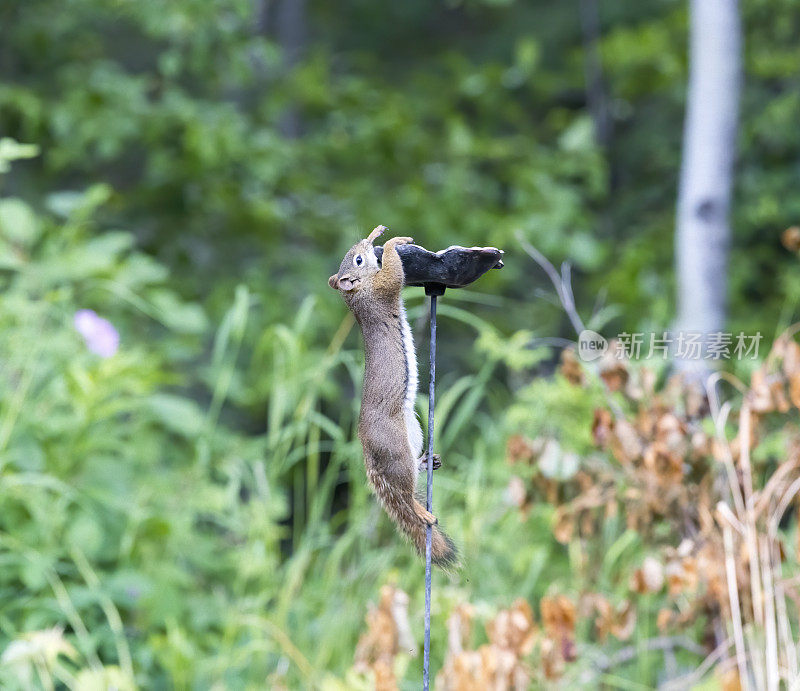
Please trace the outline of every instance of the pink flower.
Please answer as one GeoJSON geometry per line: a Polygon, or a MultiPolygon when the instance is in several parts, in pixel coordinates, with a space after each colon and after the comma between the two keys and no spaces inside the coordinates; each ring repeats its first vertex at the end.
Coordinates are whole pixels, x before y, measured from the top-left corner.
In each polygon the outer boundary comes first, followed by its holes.
{"type": "Polygon", "coordinates": [[[92,352],[104,358],[111,357],[117,352],[119,345],[119,333],[109,321],[97,315],[92,309],[81,309],[74,314],[74,326],[83,338],[88,349],[92,352]]]}

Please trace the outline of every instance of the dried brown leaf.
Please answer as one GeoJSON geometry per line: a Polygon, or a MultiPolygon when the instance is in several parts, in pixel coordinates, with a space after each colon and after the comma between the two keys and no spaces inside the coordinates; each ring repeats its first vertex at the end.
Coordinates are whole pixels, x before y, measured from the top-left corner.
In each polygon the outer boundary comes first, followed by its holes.
{"type": "Polygon", "coordinates": [[[610,633],[621,641],[627,640],[633,633],[636,624],[635,609],[630,601],[626,601],[616,608],[604,597],[598,596],[595,601],[597,616],[595,620],[595,625],[599,638],[604,641],[610,633]]]}
{"type": "Polygon", "coordinates": [[[611,412],[605,409],[599,408],[594,410],[592,428],[592,437],[596,446],[600,448],[605,448],[609,442],[613,432],[614,424],[613,418],[611,412]]]}
{"type": "Polygon", "coordinates": [[[748,399],[751,410],[762,414],[774,411],[774,405],[770,388],[767,382],[767,376],[763,366],[754,371],[751,377],[750,389],[748,393],[748,399]]]}
{"type": "Polygon", "coordinates": [[[465,650],[473,611],[468,604],[458,606],[448,621],[449,635],[449,649],[445,663],[436,680],[436,688],[448,691],[523,691],[529,687],[532,673],[523,658],[533,650],[536,629],[531,608],[525,600],[518,600],[507,610],[501,610],[486,626],[490,642],[474,650],[465,650]]]}
{"type": "Polygon", "coordinates": [[[800,373],[800,345],[796,341],[787,339],[782,360],[782,371],[785,376],[789,377],[794,374],[800,373]]]}
{"type": "Polygon", "coordinates": [[[508,440],[506,450],[506,457],[509,463],[513,464],[521,461],[528,462],[532,460],[534,456],[533,447],[533,443],[522,435],[517,434],[511,436],[508,440]]]}
{"type": "Polygon", "coordinates": [[[652,556],[648,556],[644,560],[641,567],[634,571],[631,581],[631,589],[640,594],[656,593],[661,590],[664,584],[664,570],[662,564],[652,556]]]}
{"type": "Polygon", "coordinates": [[[540,664],[545,677],[550,680],[555,680],[563,676],[565,669],[565,662],[560,650],[558,644],[549,638],[546,638],[542,641],[540,655],[540,664]]]}
{"type": "Polygon", "coordinates": [[[501,610],[495,618],[486,625],[487,633],[490,643],[501,648],[511,650],[518,657],[523,657],[529,654],[533,649],[535,629],[532,609],[525,599],[517,599],[508,610],[501,610]]]}
{"type": "Polygon", "coordinates": [[[544,596],[540,602],[542,622],[548,637],[559,644],[562,657],[567,663],[575,658],[575,648],[574,637],[576,618],[576,608],[574,603],[564,595],[544,596]]]}
{"type": "Polygon", "coordinates": [[[372,668],[374,675],[374,685],[375,691],[397,691],[398,687],[393,668],[390,662],[386,660],[377,660],[372,668]]]}
{"type": "Polygon", "coordinates": [[[627,465],[632,463],[640,458],[642,451],[642,442],[634,426],[625,420],[617,420],[614,426],[614,431],[611,443],[611,448],[614,455],[621,464],[627,465]]]}
{"type": "Polygon", "coordinates": [[[611,361],[605,363],[601,362],[600,376],[606,385],[609,391],[613,392],[623,390],[628,381],[629,377],[628,369],[624,362],[613,358],[611,361]]]}
{"type": "Polygon", "coordinates": [[[668,586],[668,591],[671,596],[675,596],[684,593],[695,593],[699,580],[696,558],[690,556],[676,557],[668,563],[665,568],[665,573],[668,586]]]}
{"type": "Polygon", "coordinates": [[[585,377],[582,366],[572,348],[565,348],[561,353],[560,357],[561,361],[560,372],[569,382],[577,386],[583,386],[585,383],[585,377]]]}
{"type": "Polygon", "coordinates": [[[646,448],[644,455],[644,466],[652,475],[655,480],[662,485],[680,484],[683,479],[683,458],[672,450],[663,442],[655,442],[646,448]]]}
{"type": "Polygon", "coordinates": [[[742,688],[737,668],[735,667],[731,667],[726,670],[717,673],[717,677],[721,691],[741,691],[742,688]]]}
{"type": "Polygon", "coordinates": [[[365,617],[367,631],[360,637],[355,651],[354,668],[361,673],[367,673],[371,671],[374,676],[376,689],[384,691],[394,691],[397,686],[393,670],[395,657],[401,649],[412,655],[416,655],[416,647],[408,619],[408,595],[401,590],[390,585],[384,585],[381,589],[380,601],[378,606],[371,605],[365,617]]]}
{"type": "Polygon", "coordinates": [[[800,371],[791,374],[789,378],[789,396],[792,403],[796,408],[800,409],[800,371]]]}
{"type": "Polygon", "coordinates": [[[574,535],[575,529],[575,516],[569,511],[567,507],[559,507],[556,512],[556,520],[553,533],[557,541],[563,544],[568,544],[574,535]]]}
{"type": "Polygon", "coordinates": [[[784,230],[781,235],[781,242],[785,248],[791,252],[796,252],[800,250],[800,227],[796,226],[791,226],[784,230]]]}
{"type": "Polygon", "coordinates": [[[656,622],[658,630],[663,634],[671,628],[674,618],[672,610],[665,608],[661,608],[658,613],[656,622]]]}

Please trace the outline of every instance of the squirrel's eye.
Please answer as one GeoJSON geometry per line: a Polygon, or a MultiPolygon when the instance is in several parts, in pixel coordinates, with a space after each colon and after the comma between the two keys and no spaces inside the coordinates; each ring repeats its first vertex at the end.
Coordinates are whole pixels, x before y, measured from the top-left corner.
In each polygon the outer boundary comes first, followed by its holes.
{"type": "Polygon", "coordinates": [[[363,262],[363,258],[361,254],[354,256],[354,263],[356,266],[360,266],[363,262]]]}

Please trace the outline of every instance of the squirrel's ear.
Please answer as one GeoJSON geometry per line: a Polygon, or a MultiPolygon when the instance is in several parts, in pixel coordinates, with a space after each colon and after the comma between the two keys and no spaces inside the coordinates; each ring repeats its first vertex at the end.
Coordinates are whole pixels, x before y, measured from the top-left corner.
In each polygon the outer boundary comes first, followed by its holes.
{"type": "Polygon", "coordinates": [[[331,288],[335,289],[335,290],[339,288],[339,281],[338,276],[339,275],[335,274],[331,276],[330,276],[328,280],[328,283],[331,288]]]}
{"type": "Polygon", "coordinates": [[[380,225],[376,226],[366,239],[368,243],[373,243],[375,239],[376,239],[387,230],[386,226],[380,225]]]}

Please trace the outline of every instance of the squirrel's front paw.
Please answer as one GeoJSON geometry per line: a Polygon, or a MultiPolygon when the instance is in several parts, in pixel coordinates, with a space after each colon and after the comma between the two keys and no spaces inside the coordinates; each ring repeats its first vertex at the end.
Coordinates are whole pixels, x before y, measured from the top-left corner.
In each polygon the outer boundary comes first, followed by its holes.
{"type": "Polygon", "coordinates": [[[384,247],[391,247],[395,245],[409,244],[413,244],[413,238],[409,237],[394,237],[385,243],[384,247]]]}

